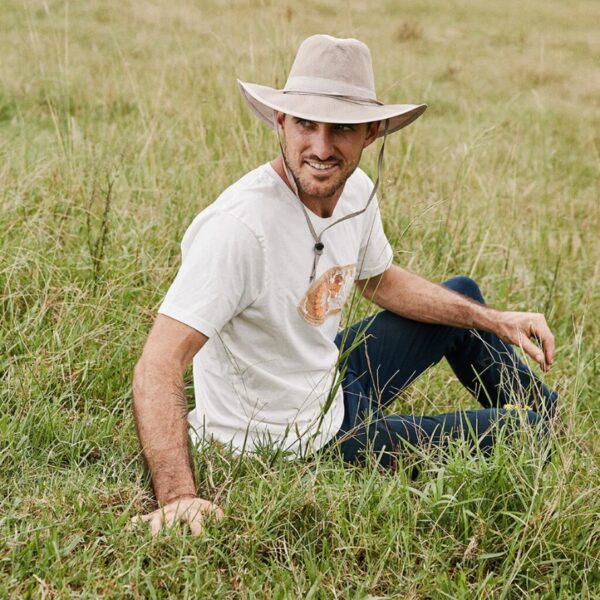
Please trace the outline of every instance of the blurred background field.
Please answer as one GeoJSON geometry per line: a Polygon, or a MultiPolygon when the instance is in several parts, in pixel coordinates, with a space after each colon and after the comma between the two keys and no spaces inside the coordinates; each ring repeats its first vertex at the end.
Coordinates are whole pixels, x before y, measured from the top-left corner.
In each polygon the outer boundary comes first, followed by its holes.
{"type": "MultiPolygon", "coordinates": [[[[600,3],[592,1],[324,1],[288,2],[141,0],[71,2],[2,0],[0,12],[0,595],[16,597],[176,597],[345,598],[600,597],[600,363],[600,151],[600,3]],[[389,138],[381,203],[385,225],[399,264],[438,282],[458,273],[473,276],[494,306],[544,312],[557,335],[558,359],[547,381],[562,394],[552,464],[542,470],[542,460],[524,444],[516,456],[508,448],[485,460],[457,454],[443,465],[430,464],[414,483],[402,471],[350,470],[328,462],[287,464],[276,459],[239,461],[213,448],[196,457],[200,492],[225,506],[227,521],[198,540],[171,532],[154,541],[127,521],[153,505],[131,417],[130,376],[160,301],[178,267],[180,238],[193,216],[243,173],[275,156],[276,138],[242,104],[235,78],[281,87],[300,40],[315,32],[359,38],[372,48],[379,97],[390,102],[427,102],[430,108],[416,124],[389,138]]],[[[420,413],[474,406],[446,366],[440,366],[398,399],[397,410],[420,413]]],[[[362,166],[373,176],[376,151],[366,151],[362,166]]]]}

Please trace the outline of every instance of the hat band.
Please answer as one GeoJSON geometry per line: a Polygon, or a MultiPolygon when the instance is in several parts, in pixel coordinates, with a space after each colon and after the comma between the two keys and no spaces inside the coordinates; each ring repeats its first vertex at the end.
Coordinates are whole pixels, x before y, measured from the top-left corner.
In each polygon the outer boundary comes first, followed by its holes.
{"type": "Polygon", "coordinates": [[[292,91],[296,90],[300,92],[304,91],[319,94],[346,96],[370,100],[376,100],[376,94],[373,85],[368,86],[356,85],[343,80],[333,79],[314,76],[290,76],[287,81],[283,91],[292,91]]]}
{"type": "Polygon", "coordinates": [[[362,97],[345,95],[343,94],[330,93],[311,91],[287,90],[283,90],[283,94],[296,95],[303,95],[325,97],[336,99],[357,104],[366,105],[383,106],[383,103],[376,100],[362,97]]]}

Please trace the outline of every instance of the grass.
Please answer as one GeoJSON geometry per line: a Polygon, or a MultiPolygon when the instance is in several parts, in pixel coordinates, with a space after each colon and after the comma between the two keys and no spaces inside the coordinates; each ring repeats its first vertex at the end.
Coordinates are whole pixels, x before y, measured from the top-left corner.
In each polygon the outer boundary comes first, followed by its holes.
{"type": "MultiPolygon", "coordinates": [[[[0,13],[0,282],[0,595],[8,597],[509,598],[600,598],[599,350],[600,346],[600,212],[598,204],[600,48],[595,26],[600,15],[594,1],[473,3],[321,2],[126,1],[86,2],[4,0],[0,13]],[[381,204],[386,228],[400,264],[438,281],[458,273],[473,276],[495,306],[544,311],[558,338],[558,363],[546,380],[562,394],[550,465],[528,436],[516,448],[502,443],[486,460],[454,447],[444,462],[425,455],[420,478],[411,482],[403,467],[384,473],[374,464],[352,470],[331,459],[289,463],[272,456],[238,459],[217,448],[205,448],[195,460],[200,493],[225,507],[226,520],[208,526],[200,539],[170,531],[155,540],[128,520],[153,506],[139,451],[131,413],[130,376],[159,303],[178,267],[180,237],[193,216],[239,175],[274,156],[276,140],[242,105],[234,78],[281,85],[300,39],[319,31],[364,39],[373,51],[379,95],[389,101],[426,101],[431,106],[421,121],[389,139],[381,204]]],[[[396,402],[397,411],[422,413],[474,406],[446,366],[426,375],[396,402]]],[[[367,152],[363,166],[373,175],[376,152],[367,152]]]]}

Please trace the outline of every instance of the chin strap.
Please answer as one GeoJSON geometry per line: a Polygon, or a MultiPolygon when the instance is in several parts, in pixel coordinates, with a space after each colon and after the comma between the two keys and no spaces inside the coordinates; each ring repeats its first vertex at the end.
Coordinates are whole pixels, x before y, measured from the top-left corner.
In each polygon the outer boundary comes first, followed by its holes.
{"type": "Polygon", "coordinates": [[[310,285],[314,281],[319,261],[325,247],[322,241],[322,236],[327,230],[340,223],[360,215],[367,210],[375,195],[379,186],[385,146],[389,124],[389,119],[385,120],[383,141],[379,152],[377,164],[377,177],[364,209],[349,214],[326,226],[318,235],[313,225],[307,210],[299,195],[298,185],[288,166],[285,156],[283,146],[279,132],[276,119],[274,114],[275,131],[277,136],[282,158],[283,168],[291,188],[294,194],[298,199],[309,229],[315,243],[313,247],[314,255],[313,264],[309,281],[310,285]]]}

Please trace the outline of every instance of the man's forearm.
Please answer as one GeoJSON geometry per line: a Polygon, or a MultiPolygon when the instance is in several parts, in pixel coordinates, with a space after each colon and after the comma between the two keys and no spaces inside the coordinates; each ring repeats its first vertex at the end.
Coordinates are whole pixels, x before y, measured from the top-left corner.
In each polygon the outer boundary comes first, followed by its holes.
{"type": "Polygon", "coordinates": [[[501,340],[520,347],[539,364],[542,369],[548,370],[554,362],[556,349],[554,337],[542,313],[501,311],[490,308],[398,267],[394,265],[379,277],[356,282],[364,295],[382,307],[401,316],[427,323],[440,324],[469,329],[477,329],[495,333],[501,340]]]}
{"type": "Polygon", "coordinates": [[[499,312],[484,306],[450,290],[393,265],[384,275],[377,279],[369,280],[364,287],[364,294],[380,306],[397,314],[417,321],[490,331],[494,330],[495,317],[499,312]]]}
{"type": "Polygon", "coordinates": [[[133,384],[134,411],[137,429],[146,460],[152,476],[154,490],[159,504],[164,505],[175,498],[187,495],[195,495],[196,491],[190,460],[188,440],[187,409],[181,376],[168,367],[155,365],[142,360],[136,366],[133,384]]]}

